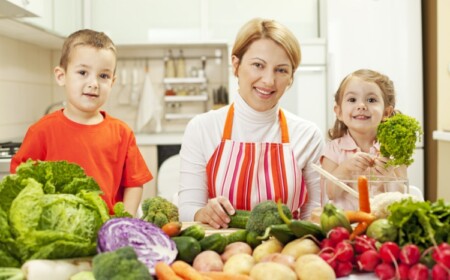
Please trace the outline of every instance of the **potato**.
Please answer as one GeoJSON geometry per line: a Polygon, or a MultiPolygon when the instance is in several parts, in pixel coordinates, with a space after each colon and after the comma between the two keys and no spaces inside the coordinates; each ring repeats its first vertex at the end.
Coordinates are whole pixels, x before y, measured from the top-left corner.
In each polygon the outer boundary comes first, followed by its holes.
{"type": "Polygon", "coordinates": [[[256,247],[254,250],[252,255],[256,262],[259,262],[261,259],[267,255],[274,253],[279,253],[283,249],[283,245],[276,239],[274,238],[264,242],[256,247]]]}
{"type": "Polygon", "coordinates": [[[226,263],[224,264],[223,271],[228,273],[249,275],[250,271],[255,264],[256,263],[253,257],[250,255],[243,253],[239,253],[230,257],[226,263]]]}
{"type": "Polygon", "coordinates": [[[293,256],[288,255],[284,255],[280,253],[273,253],[263,257],[260,261],[261,262],[272,262],[279,263],[285,265],[290,268],[294,270],[294,268],[295,260],[293,256]]]}
{"type": "Polygon", "coordinates": [[[198,271],[206,272],[213,271],[223,271],[223,268],[224,264],[220,255],[216,252],[211,250],[207,250],[202,252],[196,256],[193,262],[193,267],[198,271]]]}
{"type": "Polygon", "coordinates": [[[300,280],[333,280],[337,278],[334,271],[328,263],[319,256],[315,254],[306,254],[301,256],[296,260],[295,265],[295,271],[299,279],[300,280]]]}
{"type": "Polygon", "coordinates": [[[297,280],[297,276],[294,271],[284,265],[278,263],[270,262],[260,262],[253,266],[250,273],[250,277],[254,280],[268,280],[266,279],[275,280],[297,280]]]}
{"type": "Polygon", "coordinates": [[[232,256],[239,253],[244,253],[250,255],[252,254],[252,248],[247,243],[243,242],[235,242],[230,244],[225,247],[225,251],[224,251],[221,256],[224,263],[225,262],[232,256]]]}
{"type": "Polygon", "coordinates": [[[319,246],[313,241],[310,239],[307,238],[303,239],[297,239],[292,241],[287,244],[286,244],[281,252],[283,254],[292,256],[296,259],[301,256],[307,254],[317,254],[320,250],[319,246]]]}

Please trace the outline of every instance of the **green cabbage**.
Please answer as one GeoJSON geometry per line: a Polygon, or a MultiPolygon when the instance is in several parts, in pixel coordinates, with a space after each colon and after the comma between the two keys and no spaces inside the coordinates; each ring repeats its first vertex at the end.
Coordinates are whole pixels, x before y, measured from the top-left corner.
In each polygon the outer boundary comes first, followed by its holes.
{"type": "MultiPolygon", "coordinates": [[[[0,255],[5,259],[17,260],[20,264],[30,259],[55,259],[91,256],[96,254],[96,247],[97,233],[104,222],[110,218],[106,204],[100,196],[101,192],[99,186],[91,177],[87,177],[83,169],[78,165],[62,161],[51,162],[33,161],[28,161],[19,166],[16,174],[6,176],[0,183],[0,255]]],[[[5,265],[0,261],[0,267],[5,265]]]]}

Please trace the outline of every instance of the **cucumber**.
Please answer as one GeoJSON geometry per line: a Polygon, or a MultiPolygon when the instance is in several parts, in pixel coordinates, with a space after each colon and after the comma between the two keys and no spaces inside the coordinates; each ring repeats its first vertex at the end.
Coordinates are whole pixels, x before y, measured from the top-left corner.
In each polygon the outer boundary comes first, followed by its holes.
{"type": "Polygon", "coordinates": [[[235,210],[235,214],[234,215],[230,215],[230,220],[229,225],[228,223],[229,228],[234,228],[245,229],[250,215],[250,211],[246,210],[235,210]]]}
{"type": "Polygon", "coordinates": [[[258,239],[259,235],[257,232],[253,231],[249,231],[247,232],[246,243],[249,245],[254,249],[255,248],[262,243],[262,239],[258,239]]]}
{"type": "Polygon", "coordinates": [[[172,237],[172,239],[175,243],[178,251],[177,259],[192,264],[194,259],[202,250],[200,243],[195,238],[188,236],[179,236],[175,237],[172,237]]]}
{"type": "Polygon", "coordinates": [[[227,236],[227,244],[230,244],[236,242],[246,242],[247,232],[245,229],[240,229],[232,233],[227,236]]]}
{"type": "Polygon", "coordinates": [[[193,225],[192,225],[184,229],[180,232],[180,236],[190,236],[194,238],[199,241],[203,239],[205,236],[205,230],[201,225],[197,224],[193,225]]]}
{"type": "Polygon", "coordinates": [[[300,238],[306,235],[312,235],[317,238],[321,239],[325,237],[325,233],[324,232],[320,226],[310,221],[304,220],[294,220],[288,225],[297,238],[300,238]]]}
{"type": "Polygon", "coordinates": [[[227,238],[223,235],[219,233],[215,233],[205,237],[199,242],[201,247],[202,251],[211,250],[216,252],[221,255],[224,251],[227,244],[227,238]]]}

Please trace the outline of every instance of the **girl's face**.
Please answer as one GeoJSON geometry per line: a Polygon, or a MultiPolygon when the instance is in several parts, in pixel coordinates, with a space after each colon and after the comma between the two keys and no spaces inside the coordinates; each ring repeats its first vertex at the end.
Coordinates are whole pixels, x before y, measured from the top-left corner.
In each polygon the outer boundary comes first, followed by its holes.
{"type": "Polygon", "coordinates": [[[239,80],[239,93],[249,106],[258,111],[265,111],[274,107],[284,93],[287,88],[292,82],[292,65],[285,50],[271,39],[260,39],[253,42],[243,56],[241,61],[235,56],[231,57],[234,71],[239,80]]]}
{"type": "Polygon", "coordinates": [[[65,86],[66,95],[68,103],[66,110],[68,114],[78,116],[88,117],[95,116],[99,113],[100,107],[104,105],[108,98],[115,79],[114,74],[116,59],[113,51],[104,49],[98,49],[88,46],[76,46],[71,53],[67,67],[67,71],[57,66],[55,69],[55,76],[57,81],[60,86],[65,86]]]}
{"type": "Polygon", "coordinates": [[[365,134],[366,136],[375,137],[378,126],[384,117],[388,117],[393,109],[391,106],[385,107],[383,97],[383,93],[377,84],[373,82],[367,82],[357,77],[353,77],[349,81],[343,92],[340,106],[336,105],[334,109],[337,117],[340,121],[344,122],[351,134],[365,134]]]}

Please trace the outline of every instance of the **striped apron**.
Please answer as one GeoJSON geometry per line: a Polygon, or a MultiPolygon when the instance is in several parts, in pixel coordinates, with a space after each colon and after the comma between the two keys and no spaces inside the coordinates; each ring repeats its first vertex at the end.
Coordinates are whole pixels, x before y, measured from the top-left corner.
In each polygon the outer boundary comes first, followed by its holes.
{"type": "Polygon", "coordinates": [[[288,128],[284,114],[280,108],[279,113],[282,143],[268,143],[238,142],[231,140],[231,136],[234,113],[234,103],[229,108],[226,120],[222,140],[209,160],[206,168],[209,197],[226,196],[236,209],[250,210],[260,202],[268,200],[278,201],[279,198],[296,214],[305,201],[307,193],[301,170],[297,165],[292,149],[290,148],[288,128]]]}

